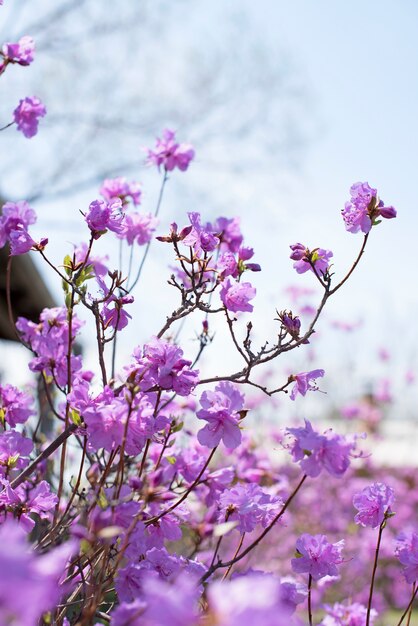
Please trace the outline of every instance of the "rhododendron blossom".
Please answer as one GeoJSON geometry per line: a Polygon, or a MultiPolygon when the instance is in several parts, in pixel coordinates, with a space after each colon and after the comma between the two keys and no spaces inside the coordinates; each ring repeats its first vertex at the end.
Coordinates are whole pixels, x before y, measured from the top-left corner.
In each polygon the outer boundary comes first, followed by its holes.
{"type": "Polygon", "coordinates": [[[244,403],[244,396],[239,392],[235,386],[228,382],[221,382],[215,387],[215,391],[207,391],[203,393],[200,399],[200,403],[202,407],[196,414],[198,418],[209,422],[206,426],[198,432],[198,440],[202,445],[212,448],[218,445],[222,441],[227,448],[235,448],[240,444],[242,436],[239,424],[239,412],[243,409],[244,403]]]}
{"type": "Polygon", "coordinates": [[[167,171],[171,171],[177,168],[183,171],[187,170],[191,161],[195,157],[195,152],[193,148],[190,144],[180,143],[176,143],[176,136],[175,132],[169,129],[165,129],[162,134],[162,138],[158,138],[154,150],[148,149],[148,154],[147,163],[156,165],[160,170],[161,166],[167,171]]]}
{"type": "Polygon", "coordinates": [[[296,541],[296,552],[297,556],[291,562],[293,570],[298,573],[308,573],[315,581],[326,576],[334,576],[338,575],[338,567],[343,561],[341,553],[344,546],[344,540],[334,543],[330,543],[324,535],[317,535],[313,536],[305,533],[296,541]]]}
{"type": "Polygon", "coordinates": [[[381,524],[390,511],[395,499],[394,492],[392,488],[383,483],[374,483],[353,496],[353,505],[359,511],[355,517],[355,522],[363,526],[369,526],[374,529],[381,524]]]}
{"type": "Polygon", "coordinates": [[[295,383],[290,394],[290,399],[294,401],[298,394],[305,396],[308,391],[316,391],[319,389],[316,385],[316,379],[324,376],[325,372],[321,369],[317,369],[309,372],[304,372],[291,376],[289,380],[295,383]]]}
{"type": "Polygon", "coordinates": [[[46,116],[46,108],[38,97],[27,97],[20,100],[18,105],[14,111],[14,122],[16,123],[18,130],[22,132],[26,138],[31,138],[36,135],[38,130],[39,118],[46,116]]]}
{"type": "Polygon", "coordinates": [[[264,528],[271,522],[283,504],[283,500],[280,497],[272,496],[255,484],[246,484],[239,483],[233,487],[222,492],[219,499],[220,505],[218,519],[221,523],[226,520],[239,522],[236,528],[242,533],[253,531],[259,522],[264,528]]]}
{"type": "Polygon", "coordinates": [[[15,63],[24,66],[28,66],[34,59],[35,44],[33,39],[29,36],[25,36],[20,38],[17,43],[5,43],[2,47],[0,54],[1,54],[4,60],[0,60],[0,73],[3,71],[8,63],[15,63]]]}
{"type": "Polygon", "coordinates": [[[342,211],[342,216],[345,223],[346,230],[352,233],[361,231],[365,234],[368,234],[379,216],[388,219],[395,218],[397,214],[396,210],[392,206],[386,207],[377,195],[377,190],[369,186],[368,182],[357,182],[350,188],[351,200],[345,204],[345,208],[342,211]]]}
{"type": "Polygon", "coordinates": [[[320,248],[316,248],[311,251],[302,244],[301,243],[297,243],[290,246],[292,251],[290,258],[295,261],[293,266],[299,274],[304,273],[310,270],[322,277],[328,270],[330,261],[333,256],[333,252],[331,251],[320,248]]]}
{"type": "Polygon", "coordinates": [[[139,205],[141,201],[142,189],[140,184],[136,182],[128,182],[125,177],[118,177],[113,179],[105,179],[99,191],[106,201],[110,202],[118,197],[124,204],[130,198],[135,206],[139,205]]]}
{"type": "Polygon", "coordinates": [[[234,312],[253,312],[253,305],[248,302],[256,296],[256,289],[249,283],[232,282],[229,278],[222,284],[222,288],[220,292],[220,297],[227,310],[234,312]]]}
{"type": "Polygon", "coordinates": [[[291,453],[295,462],[300,462],[300,466],[304,473],[311,477],[315,477],[319,475],[323,469],[333,476],[340,477],[345,473],[350,464],[350,458],[356,446],[356,442],[355,438],[345,437],[332,432],[332,430],[328,430],[322,435],[315,431],[309,421],[305,419],[305,427],[297,428],[289,428],[285,431],[293,436],[294,440],[290,447],[291,453]]]}

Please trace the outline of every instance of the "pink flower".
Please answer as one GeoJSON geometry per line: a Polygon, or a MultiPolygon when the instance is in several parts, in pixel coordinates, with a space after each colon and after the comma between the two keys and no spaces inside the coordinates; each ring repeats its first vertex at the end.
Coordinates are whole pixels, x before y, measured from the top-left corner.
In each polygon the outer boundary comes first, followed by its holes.
{"type": "Polygon", "coordinates": [[[200,398],[200,402],[202,409],[197,412],[198,419],[202,419],[208,422],[206,426],[198,432],[198,439],[201,444],[210,448],[216,447],[222,439],[225,446],[232,449],[236,448],[241,442],[241,432],[239,426],[239,411],[243,410],[244,402],[244,396],[238,391],[234,385],[229,382],[221,382],[215,387],[215,391],[205,391],[200,398]]]}
{"type": "Polygon", "coordinates": [[[134,355],[136,362],[134,366],[129,368],[137,380],[142,390],[146,391],[156,385],[166,390],[172,390],[181,396],[188,396],[197,384],[199,379],[199,371],[190,369],[191,361],[182,358],[183,354],[182,348],[154,337],[144,347],[142,352],[139,347],[134,350],[134,355]]]}
{"type": "Polygon", "coordinates": [[[177,167],[182,171],[187,170],[189,165],[195,154],[193,147],[189,144],[180,144],[176,142],[175,136],[175,132],[168,129],[164,129],[162,138],[157,138],[156,146],[154,150],[148,149],[147,163],[156,165],[159,169],[162,165],[166,171],[171,171],[177,167]]]}
{"type": "Polygon", "coordinates": [[[248,484],[238,483],[232,487],[223,491],[219,498],[219,502],[220,508],[218,516],[218,522],[223,523],[226,519],[239,522],[236,527],[239,532],[252,532],[259,522],[265,529],[276,515],[283,504],[283,500],[277,496],[272,496],[262,489],[259,485],[252,483],[248,484]]]}
{"type": "Polygon", "coordinates": [[[0,512],[7,518],[14,514],[17,516],[22,526],[27,532],[31,532],[35,525],[35,521],[29,515],[35,513],[42,519],[49,519],[49,513],[55,506],[58,501],[57,496],[50,491],[50,485],[45,481],[41,481],[32,491],[30,485],[24,483],[14,490],[5,479],[2,479],[4,489],[0,494],[0,512]]]}
{"type": "Polygon", "coordinates": [[[113,200],[109,203],[103,200],[96,200],[90,203],[88,210],[85,216],[86,221],[91,231],[94,238],[97,239],[108,230],[110,230],[116,233],[121,233],[124,227],[123,223],[124,217],[122,210],[122,201],[118,198],[113,200]]]}
{"type": "Polygon", "coordinates": [[[135,206],[140,204],[142,192],[141,185],[136,182],[128,182],[125,177],[118,177],[114,179],[105,179],[100,189],[99,193],[109,202],[117,198],[120,198],[124,204],[130,198],[135,206]]]}
{"type": "Polygon", "coordinates": [[[128,295],[119,297],[112,295],[105,303],[101,311],[104,330],[110,327],[116,330],[121,330],[126,327],[129,321],[133,317],[125,311],[124,307],[126,304],[130,304],[134,302],[134,298],[132,295],[128,295]]]}
{"type": "Polygon", "coordinates": [[[4,59],[4,67],[9,63],[16,63],[22,66],[28,66],[33,61],[34,57],[35,44],[33,39],[29,36],[24,36],[16,43],[6,43],[3,45],[1,53],[4,59]]]}
{"type": "Polygon", "coordinates": [[[31,439],[22,436],[19,432],[12,430],[0,433],[0,476],[5,476],[10,470],[23,468],[28,464],[29,456],[33,448],[33,443],[31,439]]]}
{"type": "Polygon", "coordinates": [[[8,202],[3,206],[2,213],[0,217],[0,249],[9,241],[11,254],[12,256],[28,252],[36,243],[27,232],[28,226],[36,222],[36,215],[34,211],[26,201],[21,201],[16,203],[8,202]]]}
{"type": "Polygon", "coordinates": [[[330,543],[324,535],[310,535],[306,533],[300,536],[296,543],[296,551],[297,557],[291,560],[291,564],[294,571],[298,573],[309,573],[315,581],[326,576],[338,576],[338,570],[337,566],[343,562],[341,553],[344,546],[344,539],[334,544],[330,543]]]}
{"type": "Polygon", "coordinates": [[[39,118],[45,116],[47,111],[40,99],[36,97],[26,97],[20,101],[18,106],[14,111],[14,121],[17,125],[17,128],[23,133],[25,137],[30,138],[37,134],[38,128],[39,118]]]}
{"type": "Polygon", "coordinates": [[[375,528],[381,524],[390,512],[395,499],[393,489],[384,483],[374,483],[353,496],[353,505],[359,511],[354,518],[356,523],[366,527],[375,528]]]}
{"type": "Polygon", "coordinates": [[[216,249],[219,244],[219,237],[214,233],[210,224],[206,224],[206,226],[201,226],[201,215],[197,212],[189,212],[188,215],[191,225],[191,229],[190,230],[183,239],[184,245],[193,247],[196,253],[203,251],[206,252],[210,252],[216,249]]]}
{"type": "Polygon", "coordinates": [[[361,231],[365,234],[371,231],[372,226],[378,223],[377,219],[380,217],[387,219],[395,218],[397,214],[396,210],[392,207],[385,207],[383,201],[379,200],[376,189],[370,187],[367,182],[357,182],[350,188],[351,200],[345,204],[342,214],[346,230],[352,233],[356,233],[361,231]]]}
{"type": "Polygon", "coordinates": [[[28,395],[22,392],[15,387],[8,384],[4,386],[0,385],[0,423],[4,424],[4,422],[8,423],[13,429],[18,423],[25,423],[30,416],[34,414],[34,411],[32,406],[33,402],[32,398],[28,395]]]}
{"type": "Polygon", "coordinates": [[[256,289],[249,283],[244,283],[232,282],[229,278],[222,283],[222,287],[220,293],[220,297],[224,305],[229,311],[236,312],[242,311],[245,312],[253,312],[253,305],[248,302],[256,296],[256,289]]]}
{"type": "Polygon", "coordinates": [[[123,231],[118,235],[120,239],[125,239],[130,246],[135,242],[139,245],[143,245],[151,241],[153,232],[154,232],[158,224],[158,219],[151,214],[144,214],[137,212],[132,212],[125,215],[123,231]]]}
{"type": "Polygon", "coordinates": [[[316,248],[312,251],[307,248],[301,243],[297,243],[290,246],[292,251],[290,258],[296,262],[293,265],[294,269],[300,274],[310,270],[311,271],[315,272],[321,277],[326,273],[329,268],[329,263],[333,255],[332,251],[327,250],[320,248],[316,248]]]}
{"type": "Polygon", "coordinates": [[[296,382],[290,394],[290,399],[294,401],[298,394],[305,396],[308,391],[317,391],[316,379],[319,377],[323,377],[325,373],[323,369],[319,369],[306,372],[300,373],[296,375],[292,375],[289,380],[296,382]]]}

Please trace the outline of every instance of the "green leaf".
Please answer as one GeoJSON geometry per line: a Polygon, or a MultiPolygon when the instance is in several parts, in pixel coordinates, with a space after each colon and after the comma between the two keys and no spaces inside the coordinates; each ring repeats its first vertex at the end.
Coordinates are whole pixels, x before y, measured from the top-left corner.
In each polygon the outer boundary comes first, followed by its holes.
{"type": "Polygon", "coordinates": [[[64,270],[69,277],[71,277],[73,272],[73,265],[72,258],[68,255],[67,254],[64,258],[63,263],[64,270]]]}

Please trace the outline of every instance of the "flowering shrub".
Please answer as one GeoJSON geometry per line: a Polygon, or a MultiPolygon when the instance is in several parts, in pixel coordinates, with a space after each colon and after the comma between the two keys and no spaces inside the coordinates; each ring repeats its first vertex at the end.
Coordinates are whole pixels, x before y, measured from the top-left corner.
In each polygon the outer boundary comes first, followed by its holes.
{"type": "MultiPolygon", "coordinates": [[[[5,579],[0,591],[0,622],[9,626],[110,624],[114,626],[271,624],[276,626],[298,624],[369,626],[390,603],[403,611],[399,624],[411,613],[417,592],[418,536],[411,512],[403,502],[408,480],[402,476],[371,477],[357,435],[344,435],[329,429],[324,432],[310,422],[266,434],[260,446],[247,417],[250,405],[247,391],[254,387],[269,399],[279,393],[292,400],[318,390],[317,379],[326,376],[323,369],[292,373],[274,389],[259,382],[258,371],[281,355],[308,343],[327,301],[347,282],[362,256],[371,232],[380,220],[396,217],[395,209],[385,206],[368,183],[355,183],[342,214],[347,231],[364,235],[360,249],[349,270],[336,281],[331,251],[298,243],[290,246],[296,273],[311,271],[323,294],[306,327],[292,310],[279,312],[277,336],[256,347],[249,315],[256,305],[256,289],[241,276],[260,271],[253,248],[245,245],[238,218],[222,217],[207,223],[198,212],[190,212],[183,228],[172,222],[169,233],[155,236],[164,190],[170,176],[189,169],[196,153],[191,145],[178,142],[174,131],[166,129],[147,155],[147,163],[162,174],[161,190],[154,213],[138,211],[142,198],[142,185],[122,178],[104,180],[99,192],[103,199],[93,200],[83,213],[85,241],[67,253],[59,265],[49,258],[46,238],[36,243],[28,233],[37,216],[26,201],[5,203],[0,220],[0,246],[9,246],[8,277],[15,255],[36,252],[60,281],[63,291],[63,306],[44,310],[36,322],[20,317],[15,324],[8,280],[8,311],[22,344],[32,352],[29,367],[41,379],[55,424],[48,441],[39,437],[41,426],[34,397],[8,383],[0,387],[0,561],[5,579]],[[170,244],[176,265],[168,282],[178,295],[178,305],[160,328],[154,328],[146,345],[134,347],[131,362],[116,372],[117,336],[133,319],[129,310],[150,246],[170,244]],[[197,367],[201,354],[214,337],[210,330],[213,317],[223,318],[242,366],[237,371],[205,377],[197,367]],[[95,253],[97,239],[116,237],[122,245],[143,247],[140,266],[126,275],[95,253]],[[83,334],[82,307],[91,318],[96,332],[97,371],[88,371],[75,345],[83,334]],[[193,315],[200,323],[199,350],[191,359],[173,333],[183,319],[193,315]],[[379,571],[396,581],[396,595],[379,581],[379,571]],[[294,463],[283,462],[273,448],[279,442],[294,463]],[[388,533],[398,540],[384,543],[388,533]]],[[[27,138],[35,135],[46,109],[37,98],[24,98],[14,113],[14,122],[27,138]]],[[[9,64],[30,65],[35,45],[29,36],[2,47],[2,73],[9,64]]],[[[386,388],[379,391],[382,400],[389,395],[386,388]]]]}

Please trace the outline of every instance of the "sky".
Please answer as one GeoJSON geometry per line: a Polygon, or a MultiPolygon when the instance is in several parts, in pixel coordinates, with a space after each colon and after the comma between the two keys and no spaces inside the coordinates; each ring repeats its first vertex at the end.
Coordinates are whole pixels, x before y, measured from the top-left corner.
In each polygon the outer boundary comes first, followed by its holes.
{"type": "MultiPolygon", "coordinates": [[[[169,15],[163,8],[151,12],[153,32],[140,64],[124,62],[124,83],[116,74],[111,59],[128,58],[146,31],[132,29],[123,37],[117,33],[93,42],[79,41],[79,65],[74,65],[75,51],[69,54],[48,50],[41,30],[37,63],[17,77],[7,77],[5,101],[12,103],[28,85],[47,98],[51,119],[59,114],[63,103],[47,84],[54,84],[54,60],[70,76],[65,92],[69,109],[79,114],[97,109],[101,115],[124,114],[118,92],[137,107],[138,119],[154,119],[152,128],[143,128],[126,136],[98,134],[102,151],[119,152],[123,162],[137,151],[139,165],[144,147],[161,127],[174,123],[196,147],[197,158],[187,174],[172,179],[163,203],[161,228],[166,230],[173,217],[181,222],[187,210],[199,210],[209,220],[220,214],[239,215],[248,246],[252,245],[264,272],[251,278],[258,291],[255,303],[255,334],[261,340],[275,332],[274,312],[292,306],[283,289],[290,284],[313,286],[313,276],[296,277],[288,256],[290,244],[300,241],[312,248],[320,246],[334,251],[336,276],[343,276],[361,246],[361,236],[345,232],[340,213],[353,182],[367,180],[387,203],[398,208],[398,218],[374,228],[362,264],[345,289],[330,302],[324,322],[319,325],[322,347],[297,357],[295,363],[305,370],[310,363],[329,371],[341,394],[349,395],[359,380],[365,389],[369,379],[384,366],[376,364],[376,353],[383,345],[393,356],[386,372],[401,386],[406,369],[418,366],[415,323],[418,314],[415,271],[415,256],[417,227],[415,181],[417,167],[418,103],[418,6],[415,2],[303,0],[292,2],[277,0],[228,0],[197,1],[180,0],[169,15]],[[231,143],[228,127],[254,105],[253,85],[268,113],[262,134],[249,133],[231,143]],[[84,48],[95,61],[109,87],[100,103],[81,81],[84,48]],[[345,335],[329,328],[334,320],[361,324],[357,333],[345,335]],[[154,108],[166,116],[159,121],[142,113],[154,108]],[[219,97],[227,103],[216,127],[219,97]],[[183,122],[196,111],[196,121],[183,122]],[[274,150],[269,152],[269,134],[274,150]]],[[[45,194],[32,204],[39,214],[36,235],[45,236],[51,230],[50,254],[58,263],[64,246],[80,240],[83,233],[79,211],[97,196],[97,184],[83,187],[69,198],[45,194]]],[[[171,255],[154,245],[133,312],[138,320],[120,342],[121,363],[134,346],[155,331],[155,319],[164,320],[166,303],[175,303],[165,286],[164,269],[171,255]],[[154,280],[159,274],[162,278],[157,288],[154,280]]],[[[4,171],[12,149],[19,155],[19,165],[0,184],[7,194],[30,190],[31,181],[25,173],[25,162],[33,167],[53,162],[59,133],[53,130],[42,137],[42,126],[38,137],[28,142],[9,133],[0,165],[4,171]]],[[[26,34],[18,25],[30,24],[51,1],[23,2],[18,19],[3,23],[16,35],[26,34]]],[[[153,210],[159,183],[158,175],[136,165],[125,174],[138,174],[146,189],[145,210],[153,210]]],[[[205,368],[216,367],[216,345],[205,360],[205,368]]],[[[55,294],[60,287],[50,275],[45,278],[55,294]]],[[[184,330],[191,347],[195,326],[184,330]]],[[[4,15],[12,14],[12,2],[5,0],[4,15]]],[[[122,13],[135,5],[129,0],[119,6],[122,13]]],[[[409,389],[406,403],[410,406],[417,393],[409,389]]],[[[228,353],[225,363],[233,363],[234,357],[228,353]]],[[[63,152],[71,139],[64,136],[63,152]]],[[[228,341],[218,330],[219,342],[228,341]]],[[[70,131],[77,135],[79,123],[70,131]]],[[[100,244],[106,253],[110,244],[100,244]]],[[[9,35],[0,29],[5,41],[9,35]]]]}

